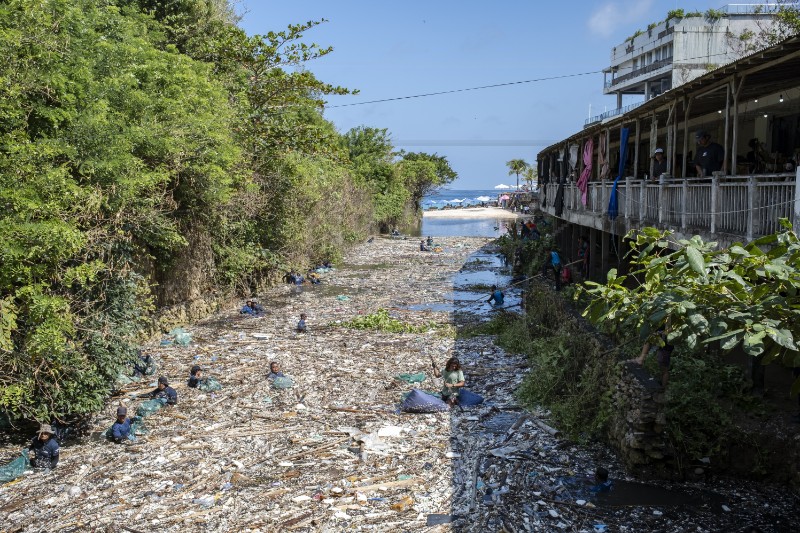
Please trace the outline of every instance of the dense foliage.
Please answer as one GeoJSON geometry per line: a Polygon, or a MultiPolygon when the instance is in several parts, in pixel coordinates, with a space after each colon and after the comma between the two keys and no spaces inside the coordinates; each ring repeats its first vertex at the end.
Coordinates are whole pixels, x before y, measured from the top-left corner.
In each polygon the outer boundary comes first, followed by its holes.
{"type": "Polygon", "coordinates": [[[422,193],[456,178],[445,159],[434,156],[395,153],[386,131],[362,127],[342,136],[322,115],[325,95],[351,92],[317,80],[302,64],[330,53],[332,48],[303,43],[303,34],[321,22],[293,25],[283,31],[250,36],[238,27],[234,10],[226,0],[6,0],[0,3],[0,79],[0,311],[0,411],[12,418],[27,417],[39,420],[99,409],[115,379],[135,356],[139,335],[154,309],[212,292],[251,292],[285,268],[306,266],[321,259],[336,260],[345,246],[366,236],[373,227],[394,225],[411,213],[422,193]]]}

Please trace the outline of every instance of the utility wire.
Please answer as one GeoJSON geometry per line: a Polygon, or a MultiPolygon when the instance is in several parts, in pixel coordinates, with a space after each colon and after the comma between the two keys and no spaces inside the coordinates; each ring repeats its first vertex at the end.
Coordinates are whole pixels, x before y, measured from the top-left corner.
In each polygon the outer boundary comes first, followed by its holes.
{"type": "MultiPolygon", "coordinates": [[[[441,95],[495,88],[562,79],[584,76],[594,74],[602,73],[604,70],[596,70],[587,72],[577,73],[518,81],[494,84],[474,87],[403,96],[361,102],[333,105],[326,105],[325,109],[347,107],[412,99],[441,95]]],[[[726,52],[714,54],[705,54],[700,56],[682,59],[683,62],[690,60],[701,59],[706,59],[717,56],[725,56],[730,55],[726,52]]],[[[632,66],[628,67],[618,67],[616,71],[618,73],[627,70],[634,70],[632,66]]],[[[685,63],[680,63],[672,62],[670,66],[680,66],[685,63]]],[[[635,70],[638,70],[642,68],[637,66],[635,70]]]]}
{"type": "Polygon", "coordinates": [[[474,87],[427,93],[367,101],[329,106],[326,106],[327,109],[333,108],[346,107],[386,102],[403,100],[448,94],[479,90],[524,84],[583,76],[600,73],[603,70],[595,70],[595,71],[540,78],[528,80],[510,82],[474,87]]]}

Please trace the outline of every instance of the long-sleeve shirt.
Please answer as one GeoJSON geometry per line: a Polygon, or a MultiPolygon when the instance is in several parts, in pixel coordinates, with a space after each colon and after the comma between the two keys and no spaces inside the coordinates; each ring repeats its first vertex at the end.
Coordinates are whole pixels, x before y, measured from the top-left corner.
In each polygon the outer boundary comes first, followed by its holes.
{"type": "Polygon", "coordinates": [[[150,393],[150,397],[156,399],[167,399],[167,405],[173,405],[177,404],[177,392],[171,386],[166,386],[163,390],[158,388],[150,393]]]}
{"type": "Polygon", "coordinates": [[[34,466],[38,468],[55,468],[59,460],[59,452],[60,448],[58,442],[52,437],[46,441],[42,441],[37,435],[33,439],[29,448],[34,452],[35,457],[33,461],[34,466]]]}
{"type": "Polygon", "coordinates": [[[131,429],[131,419],[126,417],[123,422],[116,421],[112,426],[111,431],[111,437],[115,442],[119,443],[129,438],[130,433],[131,429]]]}
{"type": "Polygon", "coordinates": [[[498,289],[493,292],[488,301],[491,303],[493,300],[495,305],[503,305],[504,301],[504,296],[503,292],[498,289]]]}

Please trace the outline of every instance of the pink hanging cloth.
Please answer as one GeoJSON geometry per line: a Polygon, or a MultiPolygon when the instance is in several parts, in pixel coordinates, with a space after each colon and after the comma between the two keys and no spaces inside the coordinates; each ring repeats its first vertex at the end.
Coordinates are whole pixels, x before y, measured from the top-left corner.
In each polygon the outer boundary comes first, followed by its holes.
{"type": "Polygon", "coordinates": [[[583,205],[586,207],[587,203],[588,183],[592,174],[593,152],[593,138],[589,138],[584,144],[583,155],[583,160],[584,166],[577,184],[578,189],[581,191],[581,200],[583,205]]]}

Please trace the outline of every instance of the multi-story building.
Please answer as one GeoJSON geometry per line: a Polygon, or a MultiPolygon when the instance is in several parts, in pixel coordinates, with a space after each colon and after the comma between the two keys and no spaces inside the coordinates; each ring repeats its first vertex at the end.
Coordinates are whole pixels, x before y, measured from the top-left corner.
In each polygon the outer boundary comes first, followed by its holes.
{"type": "Polygon", "coordinates": [[[681,18],[673,17],[649,26],[647,30],[639,32],[613,48],[610,57],[610,66],[604,69],[604,94],[617,96],[616,109],[586,120],[587,125],[624,112],[674,87],[679,86],[723,65],[730,63],[748,53],[748,43],[771,24],[776,4],[729,4],[718,10],[712,10],[706,13],[688,13],[681,18]],[[641,95],[644,99],[623,108],[623,95],[641,95]]]}

